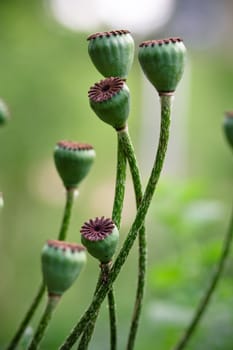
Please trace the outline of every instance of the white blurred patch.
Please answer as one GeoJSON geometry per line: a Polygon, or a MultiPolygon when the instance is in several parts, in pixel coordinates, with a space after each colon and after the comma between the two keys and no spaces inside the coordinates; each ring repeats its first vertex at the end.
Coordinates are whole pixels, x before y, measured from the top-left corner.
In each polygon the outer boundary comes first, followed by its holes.
{"type": "Polygon", "coordinates": [[[97,30],[101,25],[110,26],[114,29],[128,29],[136,34],[142,34],[153,31],[161,27],[169,20],[174,8],[174,0],[146,0],[138,2],[133,0],[120,0],[116,1],[98,0],[49,0],[49,5],[57,21],[69,28],[75,30],[97,30]]]}
{"type": "MultiPolygon", "coordinates": [[[[91,210],[95,212],[97,216],[101,216],[104,212],[106,216],[111,217],[113,201],[114,199],[114,194],[115,178],[109,178],[98,184],[93,190],[91,194],[90,201],[91,210]]],[[[134,191],[131,183],[128,179],[126,182],[126,188],[123,209],[122,216],[122,220],[126,225],[130,225],[135,215],[136,208],[135,203],[134,191]]]]}
{"type": "Polygon", "coordinates": [[[223,216],[224,210],[224,205],[220,201],[206,200],[197,200],[199,201],[195,201],[187,206],[185,211],[184,214],[187,221],[192,222],[209,222],[221,220],[223,216]]]}
{"type": "Polygon", "coordinates": [[[50,204],[54,205],[64,202],[65,190],[61,180],[58,175],[51,159],[45,159],[33,165],[29,171],[28,184],[29,190],[32,195],[37,197],[41,200],[50,204]]]}
{"type": "Polygon", "coordinates": [[[148,305],[147,310],[147,314],[151,321],[157,321],[167,323],[173,323],[182,325],[186,325],[189,322],[193,312],[193,310],[187,307],[166,302],[167,301],[158,301],[156,302],[152,302],[148,305]]]}

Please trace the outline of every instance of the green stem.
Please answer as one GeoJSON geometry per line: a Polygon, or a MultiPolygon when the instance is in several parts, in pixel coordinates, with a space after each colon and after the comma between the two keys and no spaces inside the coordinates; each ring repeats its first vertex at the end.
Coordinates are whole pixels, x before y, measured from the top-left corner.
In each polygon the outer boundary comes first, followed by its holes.
{"type": "Polygon", "coordinates": [[[117,137],[118,135],[117,144],[117,170],[116,174],[115,191],[113,208],[112,213],[112,219],[118,228],[119,229],[120,229],[121,217],[123,205],[125,191],[126,171],[126,157],[124,153],[124,149],[122,151],[120,134],[118,132],[117,137]]]}
{"type": "MultiPolygon", "coordinates": [[[[137,289],[135,298],[133,315],[132,316],[130,330],[128,338],[127,349],[129,350],[133,349],[136,337],[142,306],[144,294],[145,286],[146,272],[147,250],[147,245],[146,236],[145,225],[143,225],[139,232],[138,241],[139,239],[139,245],[138,272],[137,289]]],[[[121,146],[124,150],[128,161],[133,181],[135,195],[137,208],[138,208],[141,202],[143,196],[141,178],[134,149],[127,128],[119,133],[120,136],[121,146]]]]}
{"type": "MultiPolygon", "coordinates": [[[[125,190],[126,172],[126,158],[123,150],[122,149],[120,141],[119,134],[117,134],[117,170],[116,175],[115,192],[113,208],[112,213],[112,219],[115,223],[118,228],[120,229],[122,211],[124,199],[125,190]]],[[[109,314],[110,330],[110,349],[115,350],[117,347],[117,323],[116,310],[115,295],[113,287],[109,290],[108,297],[109,314]]],[[[109,269],[108,274],[109,276],[109,269]]]]}
{"type": "Polygon", "coordinates": [[[141,203],[143,194],[142,191],[142,187],[141,178],[139,170],[139,168],[135,154],[135,151],[128,131],[126,127],[125,129],[118,132],[119,142],[120,140],[120,146],[125,154],[125,158],[126,157],[129,164],[131,174],[133,182],[134,189],[136,200],[136,204],[138,208],[141,203]]]}
{"type": "MultiPolygon", "coordinates": [[[[79,345],[77,349],[80,350],[84,350],[88,348],[88,345],[91,339],[92,335],[94,331],[95,323],[97,319],[99,311],[98,309],[96,312],[95,318],[86,324],[86,327],[83,332],[79,345]]],[[[94,295],[96,294],[99,288],[102,284],[103,280],[103,275],[104,271],[101,264],[100,265],[101,271],[97,282],[95,290],[94,295]]]]}
{"type": "Polygon", "coordinates": [[[185,348],[190,339],[194,333],[202,317],[208,306],[212,296],[223,273],[226,260],[230,252],[230,249],[233,237],[233,209],[232,213],[228,230],[227,230],[223,244],[222,251],[214,273],[207,289],[205,293],[199,303],[196,309],[192,319],[189,325],[186,329],[184,333],[175,346],[172,350],[181,350],[185,348]]]}
{"type": "Polygon", "coordinates": [[[117,277],[121,269],[125,262],[139,231],[142,227],[154,193],[157,184],[159,179],[166,153],[169,135],[170,116],[171,102],[172,96],[161,96],[161,125],[159,142],[156,157],[148,183],[140,205],[133,223],[126,239],[112,267],[107,283],[101,286],[93,299],[91,304],[59,349],[62,350],[69,350],[75,343],[85,327],[86,323],[94,318],[96,313],[117,277]]]}
{"type": "Polygon", "coordinates": [[[112,350],[116,350],[117,346],[117,324],[116,309],[115,296],[113,288],[113,286],[108,293],[108,301],[109,311],[110,329],[110,349],[112,350]]]}
{"type": "MultiPolygon", "coordinates": [[[[115,192],[112,213],[112,219],[118,228],[120,228],[121,218],[122,211],[125,191],[126,171],[126,158],[123,150],[120,144],[120,138],[118,134],[117,147],[117,166],[115,188],[115,192]]],[[[116,310],[115,297],[113,288],[112,286],[108,293],[109,318],[110,328],[110,349],[115,350],[117,346],[117,323],[116,310]]],[[[82,350],[87,348],[92,336],[99,311],[99,309],[95,312],[95,317],[89,321],[83,332],[83,334],[79,344],[78,349],[82,350]]],[[[100,285],[108,278],[109,272],[109,264],[105,265],[101,265],[106,267],[102,270],[101,277],[101,283],[98,281],[95,293],[96,294],[100,285]]]]}
{"type": "Polygon", "coordinates": [[[12,350],[16,349],[17,346],[29,323],[34,314],[34,313],[38,306],[44,294],[46,287],[45,289],[45,284],[42,282],[32,303],[25,316],[18,329],[13,338],[8,346],[6,350],[12,350]]]}
{"type": "Polygon", "coordinates": [[[59,233],[58,238],[58,240],[66,240],[67,233],[69,224],[70,222],[71,212],[74,200],[75,192],[76,191],[78,190],[74,189],[76,188],[66,189],[66,202],[64,210],[62,222],[59,233]]]}
{"type": "Polygon", "coordinates": [[[88,349],[88,346],[90,341],[95,327],[95,323],[98,316],[98,312],[96,312],[95,317],[93,317],[91,321],[90,320],[86,326],[86,328],[82,335],[80,342],[77,348],[77,350],[84,350],[88,349]]]}
{"type": "Polygon", "coordinates": [[[58,296],[50,296],[52,297],[48,297],[47,305],[39,323],[36,331],[30,345],[29,344],[28,350],[34,350],[38,349],[40,343],[44,335],[45,331],[48,326],[50,319],[51,321],[52,314],[54,310],[60,299],[60,297],[58,296]]]}
{"type": "MultiPolygon", "coordinates": [[[[29,308],[20,324],[14,336],[11,341],[6,350],[14,350],[18,344],[21,338],[25,331],[25,330],[33,316],[44,294],[46,288],[44,283],[42,282],[38,289],[37,293],[32,302],[29,308]]],[[[68,227],[70,220],[72,205],[73,205],[75,189],[71,189],[66,191],[66,202],[64,210],[63,218],[61,224],[61,226],[58,237],[59,240],[64,240],[66,239],[68,227]]]]}
{"type": "MultiPolygon", "coordinates": [[[[110,327],[111,334],[110,341],[111,339],[110,345],[110,349],[112,350],[116,350],[117,343],[116,334],[117,336],[116,327],[116,316],[115,301],[114,296],[113,289],[111,288],[108,294],[109,315],[110,323],[110,327]],[[114,328],[112,330],[111,327],[112,327],[114,328]],[[112,310],[109,309],[112,308],[112,310]]],[[[77,350],[84,350],[88,349],[88,346],[92,336],[97,318],[98,317],[99,309],[98,309],[93,316],[93,318],[87,323],[79,344],[77,350]]],[[[101,268],[101,272],[100,276],[95,293],[97,293],[99,287],[107,281],[110,270],[111,263],[107,264],[101,264],[100,266],[101,268]]]]}

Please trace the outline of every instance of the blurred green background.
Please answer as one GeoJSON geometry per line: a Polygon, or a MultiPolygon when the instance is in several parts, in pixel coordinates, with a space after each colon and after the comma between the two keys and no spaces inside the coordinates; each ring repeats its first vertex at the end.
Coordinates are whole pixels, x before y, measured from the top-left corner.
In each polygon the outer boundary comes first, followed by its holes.
{"type": "MultiPolygon", "coordinates": [[[[54,168],[52,155],[55,144],[58,140],[65,139],[91,143],[96,150],[97,158],[90,174],[80,187],[80,192],[75,204],[68,237],[70,241],[79,241],[79,229],[85,220],[100,215],[110,216],[113,197],[116,155],[116,136],[113,130],[98,120],[89,107],[87,93],[89,87],[102,78],[92,65],[88,56],[86,38],[91,31],[72,31],[58,24],[43,1],[12,1],[0,1],[0,96],[8,103],[12,118],[8,125],[0,130],[0,188],[3,193],[5,205],[0,218],[0,324],[0,349],[4,348],[15,330],[34,295],[40,280],[40,251],[46,239],[56,238],[62,216],[65,194],[54,168]]],[[[221,126],[224,111],[232,108],[233,49],[227,40],[231,37],[232,31],[211,46],[199,45],[189,36],[182,27],[174,33],[184,37],[189,52],[189,62],[185,79],[186,83],[179,90],[173,107],[185,115],[181,139],[173,140],[181,145],[181,152],[171,152],[157,194],[149,212],[147,223],[149,242],[147,292],[136,346],[136,350],[159,349],[164,350],[172,348],[191,316],[193,310],[207,284],[219,255],[231,210],[233,165],[232,154],[224,139],[221,126]],[[169,162],[173,164],[170,171],[169,162]]],[[[232,256],[228,263],[222,280],[205,317],[188,348],[194,350],[233,350],[232,322],[233,290],[232,256]]],[[[91,257],[86,268],[73,288],[65,294],[42,344],[42,349],[56,349],[87,306],[91,298],[98,274],[98,266],[91,257]]],[[[132,98],[129,125],[132,138],[141,164],[147,164],[147,158],[153,157],[154,139],[147,151],[142,147],[143,101],[146,87],[136,57],[128,82],[132,98]]],[[[135,246],[116,284],[116,291],[119,319],[119,349],[124,349],[132,310],[132,302],[135,292],[137,267],[136,258],[137,249],[135,246]]],[[[90,349],[108,349],[107,307],[104,303],[90,349]]],[[[122,234],[123,240],[133,218],[135,210],[130,180],[127,187],[122,234]]],[[[143,36],[137,35],[136,41],[149,39],[149,34],[154,36],[167,35],[178,21],[177,12],[182,7],[182,1],[177,1],[173,16],[168,26],[143,36]]],[[[31,326],[36,326],[40,314],[43,309],[42,304],[31,326]]],[[[150,120],[149,133],[153,128],[154,121],[150,120]]],[[[145,184],[149,173],[143,171],[145,184]]],[[[158,108],[158,99],[152,97],[158,108]]],[[[107,29],[104,25],[99,30],[107,29]]]]}

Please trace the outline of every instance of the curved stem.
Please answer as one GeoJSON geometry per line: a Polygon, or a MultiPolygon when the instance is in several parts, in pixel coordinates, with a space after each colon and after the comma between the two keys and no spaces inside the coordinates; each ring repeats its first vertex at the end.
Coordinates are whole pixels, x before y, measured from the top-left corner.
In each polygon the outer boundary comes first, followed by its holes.
{"type": "Polygon", "coordinates": [[[92,318],[92,320],[90,320],[86,326],[85,330],[82,335],[80,342],[77,348],[77,350],[87,350],[90,341],[95,327],[95,323],[98,316],[98,311],[95,316],[95,317],[92,318]]]}
{"type": "Polygon", "coordinates": [[[110,329],[110,349],[112,350],[116,350],[117,346],[117,324],[116,309],[115,296],[113,288],[113,286],[108,293],[108,301],[109,311],[110,329]]]}
{"type": "MultiPolygon", "coordinates": [[[[115,223],[118,228],[120,229],[122,211],[124,199],[125,190],[126,172],[126,158],[120,142],[119,134],[117,134],[117,170],[116,175],[115,192],[113,208],[112,213],[112,219],[115,223]]],[[[109,314],[110,328],[110,349],[115,350],[117,347],[117,321],[116,310],[115,295],[113,287],[109,290],[108,297],[109,314]]],[[[109,275],[109,269],[108,272],[109,275]]]]}
{"type": "MultiPolygon", "coordinates": [[[[44,294],[46,288],[44,283],[42,282],[38,289],[37,293],[34,298],[29,308],[19,326],[16,332],[6,350],[12,350],[16,349],[16,347],[25,331],[25,330],[33,316],[44,294]]],[[[66,202],[64,210],[63,218],[61,224],[60,230],[58,236],[58,240],[65,240],[67,235],[68,228],[70,220],[71,214],[72,205],[73,205],[75,189],[71,189],[66,191],[66,202]]]]}
{"type": "MultiPolygon", "coordinates": [[[[123,150],[120,144],[120,139],[118,134],[117,147],[117,166],[115,186],[115,190],[113,206],[112,213],[112,219],[118,228],[120,228],[121,219],[124,197],[125,191],[126,169],[126,158],[123,150]]],[[[117,323],[116,310],[115,297],[113,288],[112,286],[108,293],[109,318],[110,330],[110,349],[115,350],[117,347],[117,323]]],[[[83,350],[87,348],[92,336],[97,318],[98,317],[99,307],[96,311],[95,315],[88,323],[83,331],[83,334],[78,347],[79,350],[83,350]]],[[[101,275],[96,287],[95,296],[99,287],[103,283],[108,279],[110,264],[102,264],[101,275]]]]}
{"type": "Polygon", "coordinates": [[[118,136],[117,143],[117,168],[116,175],[115,190],[113,207],[112,212],[112,219],[115,223],[118,228],[119,229],[120,229],[121,219],[125,190],[126,172],[126,157],[124,153],[124,150],[122,150],[120,139],[120,135],[118,134],[116,135],[118,136]]]}
{"type": "Polygon", "coordinates": [[[16,349],[17,345],[18,344],[28,325],[43,296],[46,288],[44,283],[42,282],[32,303],[25,316],[18,329],[13,338],[8,346],[6,350],[12,350],[16,349]]]}
{"type": "Polygon", "coordinates": [[[118,275],[127,258],[130,251],[137,236],[138,231],[140,230],[143,224],[152,199],[157,184],[159,179],[166,153],[169,135],[171,100],[172,96],[161,96],[161,125],[159,142],[155,160],[147,186],[133,223],[126,239],[111,269],[107,283],[101,286],[93,299],[91,304],[59,349],[62,350],[68,350],[74,345],[85,327],[86,323],[94,318],[96,311],[100,306],[118,275]]]}
{"type": "MultiPolygon", "coordinates": [[[[117,343],[116,334],[117,336],[116,329],[116,316],[115,301],[114,296],[113,289],[111,288],[108,294],[108,299],[109,311],[111,337],[110,338],[111,342],[110,343],[110,348],[111,350],[116,349],[117,343]],[[110,308],[114,308],[111,311],[110,308]],[[113,328],[112,330],[111,328],[112,326],[113,328]]],[[[77,350],[84,350],[88,349],[88,346],[94,331],[95,325],[98,315],[99,309],[97,309],[91,320],[87,323],[79,344],[77,350]]],[[[101,273],[99,278],[95,292],[96,294],[97,292],[99,287],[107,281],[110,270],[111,263],[107,264],[102,264],[100,265],[101,269],[101,273]]]]}
{"type": "MultiPolygon", "coordinates": [[[[116,350],[117,346],[117,326],[116,309],[114,292],[113,287],[109,290],[108,295],[109,316],[110,326],[110,349],[112,350],[116,350]]],[[[79,344],[77,350],[84,350],[88,349],[88,346],[94,331],[96,321],[98,316],[100,305],[99,306],[92,318],[86,325],[84,330],[79,344]]],[[[106,281],[108,277],[109,271],[109,266],[108,264],[105,264],[101,265],[102,270],[100,276],[95,292],[95,294],[97,293],[98,289],[104,281],[106,281]]]]}
{"type": "Polygon", "coordinates": [[[70,222],[72,206],[74,201],[75,191],[78,191],[74,188],[72,188],[66,190],[66,202],[64,210],[63,217],[59,233],[58,238],[58,240],[66,240],[67,233],[69,224],[70,222]]]}
{"type": "Polygon", "coordinates": [[[140,204],[141,203],[143,194],[142,191],[142,187],[141,178],[139,170],[139,168],[135,154],[135,151],[128,131],[127,128],[126,129],[119,131],[118,134],[119,139],[121,148],[125,154],[125,158],[126,157],[129,164],[131,174],[133,182],[134,189],[136,200],[136,204],[138,208],[140,204]]]}
{"type": "MultiPolygon", "coordinates": [[[[139,246],[138,249],[139,253],[138,264],[138,270],[137,289],[135,298],[133,315],[132,316],[130,330],[128,338],[127,349],[129,350],[133,349],[136,337],[139,322],[142,306],[144,294],[145,286],[146,271],[147,251],[147,246],[145,225],[143,225],[139,232],[138,238],[139,242],[139,246]]],[[[125,130],[119,132],[121,144],[121,146],[124,150],[128,161],[133,181],[135,195],[137,208],[138,208],[141,202],[143,196],[141,178],[133,145],[131,141],[130,136],[126,128],[125,130]]]]}
{"type": "MultiPolygon", "coordinates": [[[[83,350],[87,349],[93,333],[94,332],[95,324],[96,321],[98,316],[99,310],[97,310],[95,314],[95,317],[89,322],[87,322],[86,326],[83,332],[79,345],[77,349],[79,350],[83,350]]],[[[101,271],[99,275],[95,290],[94,295],[96,294],[99,288],[102,284],[103,280],[104,270],[100,264],[101,271]]]]}
{"type": "Polygon", "coordinates": [[[205,293],[200,301],[198,305],[191,321],[189,325],[182,336],[177,343],[173,349],[174,350],[181,350],[185,348],[192,335],[193,335],[203,315],[206,310],[212,296],[215,290],[223,272],[226,260],[229,254],[232,241],[233,237],[233,209],[232,213],[229,226],[224,240],[221,254],[214,273],[207,289],[205,293]]]}
{"type": "MultiPolygon", "coordinates": [[[[112,350],[116,350],[117,346],[117,337],[116,339],[117,334],[116,329],[117,329],[116,324],[117,321],[116,316],[115,299],[113,291],[113,289],[111,289],[108,293],[109,317],[110,321],[110,335],[111,333],[110,342],[110,349],[112,350]]],[[[84,350],[88,349],[88,345],[91,339],[94,330],[95,324],[96,321],[98,316],[98,312],[96,312],[94,316],[88,323],[86,326],[85,330],[83,333],[78,347],[77,350],[84,350]]]]}
{"type": "Polygon", "coordinates": [[[54,310],[60,299],[60,297],[58,296],[48,297],[48,299],[46,307],[44,312],[41,318],[36,331],[30,345],[29,344],[28,350],[34,350],[38,349],[40,343],[44,335],[45,331],[48,326],[50,319],[51,321],[52,314],[54,310]]]}

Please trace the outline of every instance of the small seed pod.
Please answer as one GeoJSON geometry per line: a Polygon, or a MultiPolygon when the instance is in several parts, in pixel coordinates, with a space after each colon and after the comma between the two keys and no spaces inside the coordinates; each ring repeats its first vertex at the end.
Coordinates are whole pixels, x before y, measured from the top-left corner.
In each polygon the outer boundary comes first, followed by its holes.
{"type": "Polygon", "coordinates": [[[233,150],[233,112],[226,112],[223,124],[223,128],[225,133],[226,138],[228,142],[232,148],[233,150]]]}
{"type": "Polygon", "coordinates": [[[118,130],[123,128],[126,126],[126,122],[128,118],[130,105],[130,94],[129,90],[127,86],[123,80],[117,77],[111,77],[103,80],[91,87],[88,93],[89,101],[91,107],[98,117],[106,123],[109,124],[118,130]]]}
{"type": "Polygon", "coordinates": [[[86,247],[88,251],[92,256],[96,258],[102,263],[106,263],[110,262],[116,250],[119,238],[119,232],[116,226],[111,219],[103,217],[89,220],[89,222],[84,223],[80,230],[81,234],[81,238],[82,244],[86,247]]]}
{"type": "Polygon", "coordinates": [[[81,245],[73,243],[69,243],[64,241],[52,240],[48,240],[44,246],[42,250],[42,270],[44,281],[47,287],[49,295],[62,295],[74,282],[78,276],[86,261],[86,255],[85,248],[81,245]]]}
{"type": "Polygon", "coordinates": [[[9,119],[10,116],[8,108],[4,101],[1,98],[0,100],[0,126],[4,125],[9,119]]]}
{"type": "Polygon", "coordinates": [[[90,56],[93,63],[99,72],[105,77],[120,77],[124,79],[126,78],[130,69],[131,68],[134,56],[134,41],[129,31],[127,30],[114,30],[107,32],[101,32],[90,35],[87,39],[89,41],[88,50],[90,56]]]}
{"type": "Polygon", "coordinates": [[[56,168],[63,182],[66,189],[76,188],[86,175],[89,171],[93,163],[95,156],[95,152],[92,146],[88,144],[66,141],[61,141],[57,143],[54,152],[54,159],[56,168]]]}
{"type": "Polygon", "coordinates": [[[186,49],[181,39],[179,38],[168,38],[170,39],[155,40],[151,40],[142,42],[139,47],[139,51],[138,55],[139,61],[144,72],[148,79],[153,85],[157,90],[159,94],[168,93],[174,92],[183,74],[186,57],[186,49]]]}

